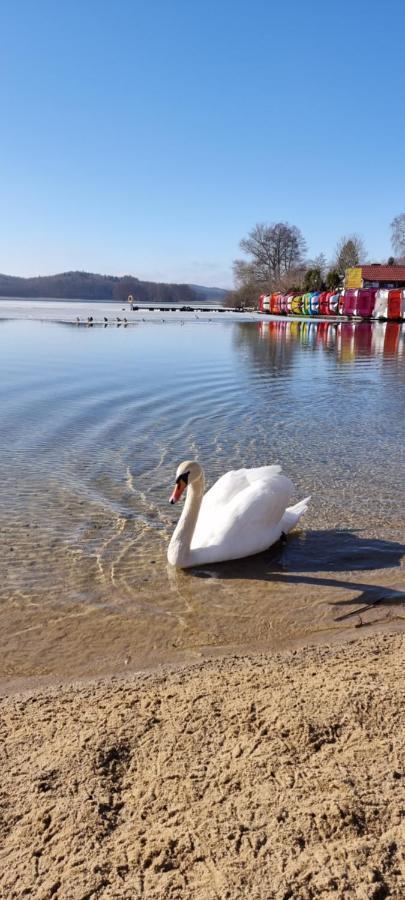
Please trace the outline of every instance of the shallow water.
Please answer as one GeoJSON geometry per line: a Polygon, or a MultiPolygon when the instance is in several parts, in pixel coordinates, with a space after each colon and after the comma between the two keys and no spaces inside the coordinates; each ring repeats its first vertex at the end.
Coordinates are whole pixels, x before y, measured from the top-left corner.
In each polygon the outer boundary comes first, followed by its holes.
{"type": "Polygon", "coordinates": [[[405,325],[261,321],[256,324],[224,324],[213,322],[144,324],[123,328],[0,321],[1,418],[0,423],[0,597],[5,651],[0,666],[1,677],[88,674],[187,660],[254,647],[274,650],[297,643],[339,637],[349,626],[400,625],[404,615],[404,547],[405,325]],[[227,469],[280,462],[297,487],[296,499],[311,493],[313,501],[300,529],[285,545],[248,560],[177,573],[166,566],[166,548],[180,509],[168,504],[178,461],[194,457],[203,463],[209,485],[227,469]]]}

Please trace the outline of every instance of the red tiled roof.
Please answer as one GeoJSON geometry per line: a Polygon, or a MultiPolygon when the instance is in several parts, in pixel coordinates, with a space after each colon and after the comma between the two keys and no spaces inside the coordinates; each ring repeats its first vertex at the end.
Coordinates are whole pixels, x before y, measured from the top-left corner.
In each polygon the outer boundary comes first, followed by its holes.
{"type": "Polygon", "coordinates": [[[367,281],[386,281],[390,282],[405,281],[405,266],[385,265],[366,265],[361,266],[363,279],[367,281]]]}

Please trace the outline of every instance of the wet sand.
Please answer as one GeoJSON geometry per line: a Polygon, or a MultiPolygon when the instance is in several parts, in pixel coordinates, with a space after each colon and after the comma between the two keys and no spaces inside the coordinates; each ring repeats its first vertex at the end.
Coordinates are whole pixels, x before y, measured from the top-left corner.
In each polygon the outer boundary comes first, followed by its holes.
{"type": "MultiPolygon", "coordinates": [[[[156,565],[150,566],[147,547],[142,557],[132,553],[130,558],[137,580],[128,596],[116,599],[111,589],[108,603],[108,582],[101,600],[95,597],[94,581],[87,573],[75,597],[65,597],[62,566],[57,582],[41,583],[29,594],[1,590],[3,650],[0,660],[0,694],[79,678],[107,676],[157,670],[166,665],[189,665],[213,658],[261,652],[273,654],[307,646],[350,640],[360,635],[405,631],[405,589],[402,564],[391,568],[352,572],[311,572],[311,548],[317,544],[317,531],[304,535],[294,531],[287,545],[278,545],[269,552],[252,558],[190,571],[172,570],[167,582],[164,545],[156,550],[156,565]],[[282,570],[278,557],[292,561],[295,549],[305,537],[309,559],[307,571],[282,570]]],[[[116,583],[121,569],[114,554],[116,583]]],[[[345,540],[356,546],[356,537],[350,533],[345,540]]],[[[4,572],[7,565],[7,544],[4,540],[4,572]]],[[[384,543],[375,541],[377,548],[384,543]]]]}
{"type": "Polygon", "coordinates": [[[2,702],[1,896],[10,900],[25,896],[79,900],[87,898],[214,900],[241,898],[367,898],[379,900],[388,896],[398,899],[405,897],[405,836],[404,635],[378,635],[340,645],[292,651],[283,655],[260,655],[209,661],[180,670],[94,681],[10,696],[2,702]]]}

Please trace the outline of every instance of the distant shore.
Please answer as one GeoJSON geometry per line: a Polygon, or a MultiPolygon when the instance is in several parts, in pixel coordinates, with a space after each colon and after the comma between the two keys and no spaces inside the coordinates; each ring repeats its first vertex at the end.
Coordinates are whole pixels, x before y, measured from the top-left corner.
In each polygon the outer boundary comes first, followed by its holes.
{"type": "Polygon", "coordinates": [[[384,634],[344,644],[294,651],[277,656],[259,655],[210,661],[177,671],[100,680],[12,696],[2,701],[1,740],[6,763],[3,767],[2,798],[3,863],[0,876],[0,896],[18,900],[25,892],[37,897],[76,900],[90,896],[124,900],[179,898],[186,900],[227,900],[333,897],[381,899],[405,897],[405,869],[403,852],[405,753],[403,713],[405,636],[384,634]]]}

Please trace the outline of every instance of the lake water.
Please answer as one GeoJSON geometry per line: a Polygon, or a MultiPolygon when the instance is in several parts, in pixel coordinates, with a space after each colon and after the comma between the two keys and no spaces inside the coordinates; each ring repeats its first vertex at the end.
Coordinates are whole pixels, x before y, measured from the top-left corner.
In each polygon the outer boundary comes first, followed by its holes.
{"type": "Polygon", "coordinates": [[[399,324],[266,322],[251,324],[218,323],[209,322],[137,324],[123,329],[0,320],[1,419],[0,424],[0,595],[4,649],[0,665],[0,677],[13,680],[33,676],[73,676],[196,660],[211,654],[242,652],[251,647],[273,651],[287,646],[339,637],[357,627],[402,627],[404,619],[404,548],[405,326],[399,324]],[[204,465],[208,485],[228,469],[279,462],[296,485],[296,500],[311,493],[313,500],[300,528],[285,544],[248,560],[179,573],[166,565],[167,543],[181,509],[168,505],[178,462],[195,457],[204,465]]]}

